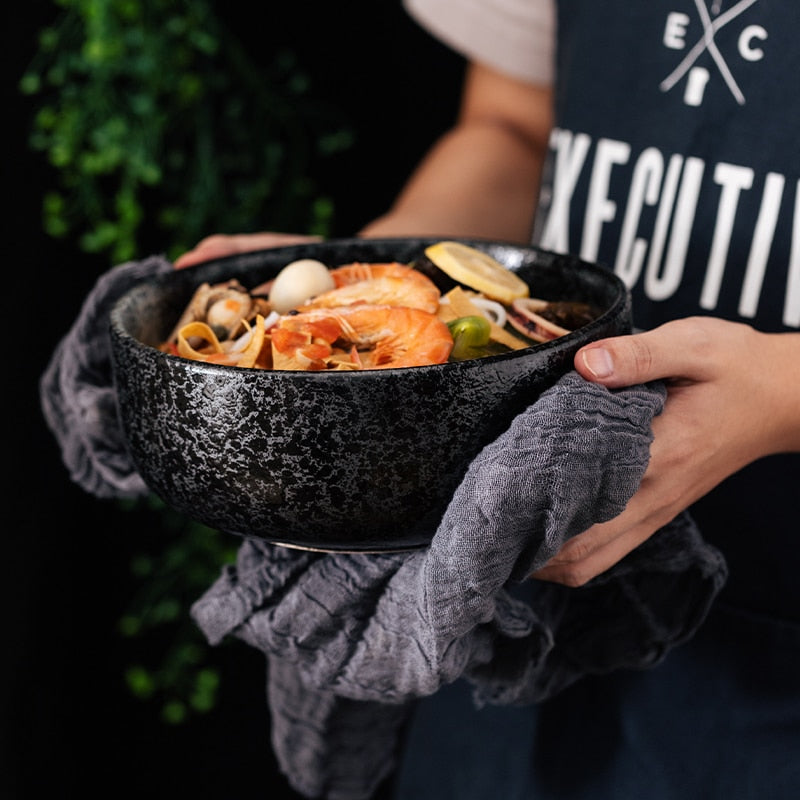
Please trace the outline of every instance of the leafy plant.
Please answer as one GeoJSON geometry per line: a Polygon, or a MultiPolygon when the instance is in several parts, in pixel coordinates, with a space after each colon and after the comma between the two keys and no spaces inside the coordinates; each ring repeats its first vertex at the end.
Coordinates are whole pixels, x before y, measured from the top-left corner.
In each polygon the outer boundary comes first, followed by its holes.
{"type": "Polygon", "coordinates": [[[182,723],[196,713],[205,713],[214,707],[221,677],[217,668],[211,664],[209,649],[189,617],[189,607],[218,576],[221,566],[234,561],[237,542],[233,537],[189,520],[166,506],[153,495],[129,505],[128,511],[136,516],[144,530],[156,528],[155,534],[145,538],[144,547],[129,561],[132,578],[138,588],[118,623],[120,633],[127,641],[141,644],[132,648],[133,656],[123,675],[129,691],[139,699],[157,704],[163,721],[171,724],[182,723]]]}
{"type": "MultiPolygon", "coordinates": [[[[272,229],[328,235],[334,206],[309,177],[317,162],[351,146],[350,129],[310,94],[310,84],[290,51],[278,51],[269,67],[258,64],[223,25],[213,2],[204,0],[57,0],[58,19],[40,32],[38,49],[19,86],[35,103],[30,145],[47,156],[55,184],[43,193],[43,228],[54,237],[74,237],[80,251],[106,255],[114,264],[154,252],[177,255],[211,232],[272,229]]],[[[159,704],[162,719],[175,724],[212,708],[220,676],[210,665],[207,645],[189,618],[189,605],[206,589],[233,555],[236,541],[175,514],[152,497],[126,510],[156,520],[162,534],[132,560],[131,569],[138,591],[119,621],[124,640],[141,644],[124,677],[133,695],[159,704]]]]}
{"type": "Polygon", "coordinates": [[[57,22],[41,31],[38,52],[21,80],[21,90],[39,99],[30,144],[45,154],[56,172],[57,185],[46,193],[43,206],[44,229],[53,236],[76,235],[83,251],[109,254],[114,263],[130,259],[147,250],[182,252],[210,232],[280,229],[327,234],[333,209],[329,199],[319,196],[309,174],[313,160],[349,147],[351,132],[327,109],[309,97],[309,82],[289,50],[279,50],[269,66],[258,65],[224,26],[209,0],[56,0],[64,10],[57,22]]]}

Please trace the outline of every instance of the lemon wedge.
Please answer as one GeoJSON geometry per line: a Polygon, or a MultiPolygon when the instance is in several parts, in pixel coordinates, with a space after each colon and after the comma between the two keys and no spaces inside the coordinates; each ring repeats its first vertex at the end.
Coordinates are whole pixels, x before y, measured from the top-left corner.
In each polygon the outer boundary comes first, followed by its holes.
{"type": "Polygon", "coordinates": [[[438,267],[453,279],[501,303],[510,304],[515,299],[529,296],[529,289],[526,283],[515,273],[484,252],[459,242],[451,241],[440,241],[426,248],[425,255],[438,267]]]}

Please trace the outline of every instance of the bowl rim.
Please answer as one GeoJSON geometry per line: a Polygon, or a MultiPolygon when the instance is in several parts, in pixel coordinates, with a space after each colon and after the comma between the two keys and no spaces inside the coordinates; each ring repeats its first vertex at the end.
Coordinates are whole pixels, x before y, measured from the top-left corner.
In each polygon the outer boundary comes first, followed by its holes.
{"type": "MultiPolygon", "coordinates": [[[[410,237],[348,237],[258,249],[207,260],[194,266],[157,275],[139,282],[120,296],[112,306],[109,318],[109,329],[120,341],[131,343],[139,350],[145,350],[154,357],[184,362],[195,370],[213,375],[284,374],[311,380],[363,380],[376,374],[391,375],[413,371],[434,374],[440,371],[484,368],[499,363],[519,358],[533,350],[541,352],[571,348],[577,339],[591,338],[592,329],[604,327],[610,318],[630,307],[630,293],[626,285],[616,273],[598,263],[586,261],[572,254],[562,254],[533,245],[491,238],[414,236],[410,237]],[[529,256],[550,258],[566,269],[589,271],[607,281],[616,292],[615,301],[592,321],[558,338],[518,350],[454,362],[449,361],[439,364],[344,371],[269,370],[197,361],[162,351],[131,334],[121,322],[122,310],[135,295],[154,287],[185,281],[197,285],[203,282],[203,274],[219,271],[227,263],[232,264],[231,273],[262,265],[266,254],[271,260],[285,254],[287,264],[301,257],[314,257],[309,251],[331,248],[407,247],[417,244],[422,248],[443,240],[460,242],[481,249],[515,251],[529,256]],[[200,276],[192,282],[187,275],[200,276]]],[[[517,265],[505,265],[514,272],[524,265],[521,260],[517,265]]]]}

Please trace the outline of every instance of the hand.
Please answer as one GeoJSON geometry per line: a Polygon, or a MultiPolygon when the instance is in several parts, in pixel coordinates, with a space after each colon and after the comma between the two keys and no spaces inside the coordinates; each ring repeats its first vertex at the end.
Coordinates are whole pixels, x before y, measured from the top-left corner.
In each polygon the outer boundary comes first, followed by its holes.
{"type": "Polygon", "coordinates": [[[619,517],[594,526],[570,540],[534,577],[578,587],[611,567],[675,516],[740,468],[764,455],[800,449],[800,334],[763,334],[746,325],[711,318],[697,317],[670,322],[649,332],[592,343],[575,354],[575,368],[584,378],[615,388],[664,378],[669,392],[662,415],[654,419],[650,462],[637,492],[619,517]]]}
{"type": "Polygon", "coordinates": [[[200,241],[192,250],[188,251],[175,260],[174,266],[179,269],[195,265],[204,261],[236,254],[262,249],[319,241],[321,237],[294,234],[271,232],[259,232],[261,233],[228,235],[220,234],[212,235],[200,241]]]}

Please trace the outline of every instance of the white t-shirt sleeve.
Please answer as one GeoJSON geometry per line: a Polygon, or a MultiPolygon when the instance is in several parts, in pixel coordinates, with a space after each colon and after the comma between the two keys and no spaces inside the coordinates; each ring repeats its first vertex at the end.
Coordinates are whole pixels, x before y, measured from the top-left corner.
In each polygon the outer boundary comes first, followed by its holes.
{"type": "Polygon", "coordinates": [[[555,28],[556,22],[554,0],[402,0],[407,12],[426,30],[445,44],[468,59],[480,62],[500,72],[522,80],[541,85],[549,85],[553,83],[555,28]]]}

